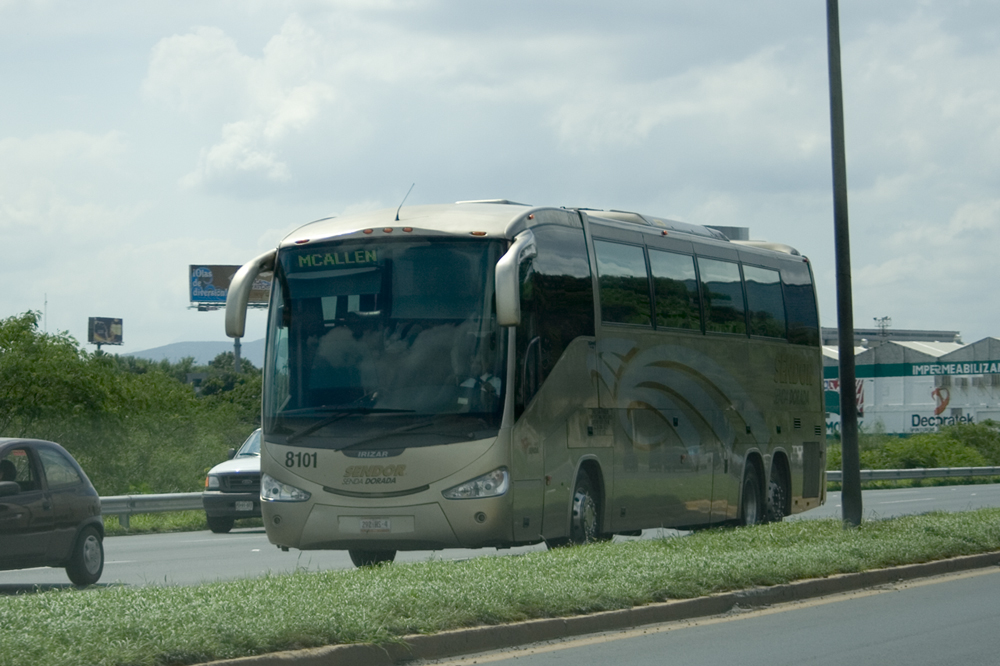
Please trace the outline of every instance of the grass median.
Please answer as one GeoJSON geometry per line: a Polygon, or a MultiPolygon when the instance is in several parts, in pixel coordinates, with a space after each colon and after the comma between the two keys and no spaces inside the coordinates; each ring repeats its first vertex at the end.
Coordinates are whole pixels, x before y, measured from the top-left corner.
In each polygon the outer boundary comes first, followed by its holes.
{"type": "Polygon", "coordinates": [[[845,531],[838,520],[796,521],[742,529],[714,529],[682,537],[598,544],[508,557],[482,557],[464,561],[435,561],[352,570],[288,574],[187,587],[101,587],[85,590],[63,589],[0,597],[0,666],[27,664],[115,666],[185,664],[329,644],[391,641],[408,634],[596,612],[804,579],[1000,550],[1000,508],[960,513],[937,513],[866,522],[859,528],[845,531]]]}

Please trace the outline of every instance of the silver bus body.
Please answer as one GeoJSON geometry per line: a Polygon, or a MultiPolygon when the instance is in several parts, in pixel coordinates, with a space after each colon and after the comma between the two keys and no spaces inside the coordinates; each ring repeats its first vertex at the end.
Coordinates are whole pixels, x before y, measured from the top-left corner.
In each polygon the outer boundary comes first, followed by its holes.
{"type": "Polygon", "coordinates": [[[411,207],[314,222],[290,234],[278,248],[247,263],[234,278],[225,312],[228,335],[242,337],[248,286],[260,272],[274,271],[267,338],[261,456],[263,517],[269,540],[282,548],[350,550],[355,553],[576,542],[657,527],[686,528],[733,522],[753,523],[807,510],[825,501],[825,432],[818,316],[809,261],[787,246],[730,240],[708,228],[630,213],[525,206],[506,202],[467,202],[451,205],[411,207]]]}

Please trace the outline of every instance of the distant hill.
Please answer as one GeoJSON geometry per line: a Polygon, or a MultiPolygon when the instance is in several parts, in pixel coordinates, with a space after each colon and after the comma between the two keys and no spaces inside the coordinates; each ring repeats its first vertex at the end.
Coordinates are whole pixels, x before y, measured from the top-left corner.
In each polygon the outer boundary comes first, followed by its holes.
{"type": "MultiPolygon", "coordinates": [[[[181,342],[141,351],[121,355],[146,359],[154,361],[167,360],[171,362],[177,362],[187,357],[194,357],[196,365],[206,365],[221,353],[233,352],[233,344],[229,342],[202,341],[204,342],[181,342]]],[[[241,358],[246,359],[258,368],[262,368],[264,355],[264,339],[241,343],[241,358]]]]}

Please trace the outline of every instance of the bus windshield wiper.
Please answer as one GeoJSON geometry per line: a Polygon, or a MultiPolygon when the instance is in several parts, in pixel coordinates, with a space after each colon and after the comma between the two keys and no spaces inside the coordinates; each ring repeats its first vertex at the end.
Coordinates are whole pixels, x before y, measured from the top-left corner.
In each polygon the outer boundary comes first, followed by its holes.
{"type": "MultiPolygon", "coordinates": [[[[438,418],[435,417],[404,426],[403,426],[356,441],[341,447],[338,447],[334,450],[344,450],[386,437],[402,433],[414,431],[440,422],[438,418]]],[[[468,440],[473,438],[467,433],[462,435],[442,433],[433,433],[439,436],[453,438],[457,440],[468,440]]]]}
{"type": "Polygon", "coordinates": [[[414,410],[380,408],[358,407],[353,408],[319,408],[311,411],[318,411],[329,412],[328,416],[305,428],[287,437],[286,444],[317,431],[348,416],[360,414],[377,414],[400,413],[409,413],[414,410]]]}

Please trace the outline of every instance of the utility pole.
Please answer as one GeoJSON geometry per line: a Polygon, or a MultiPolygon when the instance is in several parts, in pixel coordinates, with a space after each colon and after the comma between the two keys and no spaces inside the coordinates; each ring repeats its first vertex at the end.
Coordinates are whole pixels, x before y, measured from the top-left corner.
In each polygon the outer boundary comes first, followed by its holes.
{"type": "Polygon", "coordinates": [[[842,518],[845,528],[860,526],[862,515],[862,499],[860,485],[860,462],[859,455],[853,312],[851,274],[843,100],[840,55],[839,15],[838,0],[827,0],[827,13],[833,188],[837,298],[842,462],[842,518]]]}

